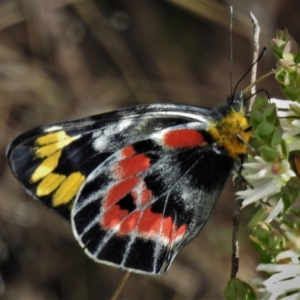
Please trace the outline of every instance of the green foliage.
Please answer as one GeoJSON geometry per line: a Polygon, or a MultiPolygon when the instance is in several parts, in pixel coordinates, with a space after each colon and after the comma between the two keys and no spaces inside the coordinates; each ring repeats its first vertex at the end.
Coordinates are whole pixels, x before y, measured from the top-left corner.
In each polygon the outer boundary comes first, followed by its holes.
{"type": "Polygon", "coordinates": [[[279,231],[275,229],[269,224],[265,222],[259,222],[255,227],[251,236],[250,237],[253,247],[258,254],[259,258],[262,263],[271,263],[275,262],[276,256],[285,249],[286,243],[285,239],[279,231]]]}
{"type": "Polygon", "coordinates": [[[253,129],[256,141],[256,145],[255,146],[258,150],[261,156],[264,160],[268,162],[272,162],[279,161],[282,157],[282,151],[281,147],[276,147],[281,144],[282,140],[282,135],[283,131],[280,126],[280,122],[277,114],[277,110],[275,104],[269,104],[268,99],[262,98],[258,98],[255,102],[252,110],[250,114],[250,122],[253,129]]]}
{"type": "Polygon", "coordinates": [[[288,211],[289,210],[300,215],[300,206],[299,208],[300,200],[300,188],[299,190],[300,183],[299,178],[295,178],[291,180],[283,187],[282,193],[283,191],[282,196],[284,207],[284,211],[288,211]]]}
{"type": "MultiPolygon", "coordinates": [[[[242,207],[255,202],[259,207],[249,224],[252,230],[250,238],[253,247],[257,254],[261,264],[257,268],[270,274],[266,281],[259,279],[255,285],[257,293],[265,298],[279,299],[286,296],[300,295],[300,285],[289,289],[285,288],[286,284],[291,284],[295,281],[300,280],[300,183],[300,179],[296,175],[300,176],[300,64],[300,51],[297,44],[287,31],[277,30],[277,37],[271,43],[274,54],[278,59],[277,68],[274,72],[275,78],[279,83],[282,91],[288,99],[284,100],[257,98],[250,112],[250,122],[253,132],[253,137],[250,142],[253,151],[244,165],[242,173],[249,186],[246,190],[237,192],[238,199],[243,199],[242,207]]],[[[225,299],[256,299],[255,292],[250,285],[238,279],[230,279],[223,294],[225,299]]]]}
{"type": "MultiPolygon", "coordinates": [[[[300,273],[294,272],[292,276],[287,270],[292,265],[300,270],[300,186],[300,179],[291,171],[290,167],[300,176],[300,148],[299,144],[300,132],[300,78],[300,51],[297,44],[287,31],[277,30],[277,36],[271,42],[273,52],[278,59],[277,68],[274,72],[275,78],[279,83],[283,93],[288,99],[296,102],[289,102],[289,115],[282,114],[286,119],[279,118],[280,112],[277,105],[270,103],[269,99],[258,98],[253,105],[250,115],[250,122],[253,129],[254,137],[250,144],[256,149],[259,159],[250,157],[248,166],[253,161],[252,167],[260,171],[258,166],[262,166],[264,176],[256,178],[258,184],[252,190],[264,195],[264,199],[257,198],[262,203],[250,223],[253,232],[250,237],[252,245],[256,252],[262,265],[260,269],[271,273],[267,282],[277,282],[279,277],[284,284],[289,280],[300,280],[300,273]],[[264,189],[271,189],[273,183],[279,187],[272,195],[264,193],[264,189]],[[259,179],[264,182],[259,185],[259,179]]],[[[262,279],[258,290],[266,297],[280,298],[295,293],[300,293],[300,284],[299,289],[274,291],[269,287],[277,288],[275,284],[260,288],[265,284],[262,279]]],[[[246,300],[247,287],[236,281],[229,281],[223,296],[227,299],[239,299],[241,290],[244,294],[246,300]]],[[[250,169],[250,177],[245,179],[252,180],[256,175],[250,169]]],[[[277,286],[286,286],[282,284],[277,286]]]]}
{"type": "Polygon", "coordinates": [[[273,52],[278,59],[277,68],[278,68],[275,75],[276,80],[280,83],[280,87],[285,96],[291,100],[296,101],[300,101],[300,70],[297,65],[300,61],[300,52],[299,48],[297,44],[287,31],[277,30],[277,36],[271,42],[273,52]]]}
{"type": "Polygon", "coordinates": [[[254,291],[252,287],[247,283],[237,278],[233,278],[229,280],[225,289],[223,292],[223,295],[226,300],[253,300],[257,299],[254,291]]]}

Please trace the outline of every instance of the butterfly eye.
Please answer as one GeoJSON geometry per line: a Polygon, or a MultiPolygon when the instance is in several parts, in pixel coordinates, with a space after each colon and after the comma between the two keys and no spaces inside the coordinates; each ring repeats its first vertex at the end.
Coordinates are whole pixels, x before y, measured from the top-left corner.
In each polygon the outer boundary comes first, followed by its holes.
{"type": "Polygon", "coordinates": [[[242,111],[243,109],[244,100],[243,95],[240,95],[240,96],[233,98],[231,103],[231,107],[234,112],[238,113],[242,111]]]}

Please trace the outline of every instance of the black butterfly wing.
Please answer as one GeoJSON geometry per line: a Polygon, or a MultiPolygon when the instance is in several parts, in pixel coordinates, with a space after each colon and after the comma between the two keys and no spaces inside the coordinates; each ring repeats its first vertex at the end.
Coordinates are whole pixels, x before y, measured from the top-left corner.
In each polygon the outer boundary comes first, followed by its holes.
{"type": "Polygon", "coordinates": [[[7,155],[10,166],[15,176],[21,183],[30,195],[58,213],[69,221],[72,204],[80,188],[90,174],[114,153],[123,148],[145,138],[151,134],[170,127],[196,121],[204,125],[211,112],[201,108],[182,105],[162,104],[140,106],[78,120],[58,123],[37,128],[27,132],[16,138],[7,149],[7,155]]]}
{"type": "Polygon", "coordinates": [[[180,249],[197,234],[209,217],[221,190],[232,167],[234,160],[223,152],[216,149],[205,130],[203,124],[197,123],[190,123],[171,127],[157,132],[146,138],[123,148],[112,155],[95,169],[86,179],[79,192],[72,211],[72,224],[74,235],[90,257],[97,261],[135,272],[157,275],[168,268],[180,249]]]}

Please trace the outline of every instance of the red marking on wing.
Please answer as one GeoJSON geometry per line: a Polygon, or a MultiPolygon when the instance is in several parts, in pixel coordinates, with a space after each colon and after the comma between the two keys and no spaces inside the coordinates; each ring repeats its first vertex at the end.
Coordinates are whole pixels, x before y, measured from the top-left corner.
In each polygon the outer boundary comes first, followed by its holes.
{"type": "Polygon", "coordinates": [[[152,212],[150,207],[148,207],[144,212],[140,221],[138,231],[144,234],[149,237],[153,237],[158,233],[160,232],[160,226],[162,221],[163,226],[162,227],[162,232],[161,232],[164,237],[166,236],[168,237],[172,227],[172,221],[170,217],[163,219],[163,218],[162,214],[154,213],[152,212]]]}
{"type": "Polygon", "coordinates": [[[131,192],[131,196],[133,197],[134,201],[134,203],[138,204],[140,206],[142,206],[150,202],[153,198],[152,192],[148,189],[147,188],[145,183],[143,181],[139,186],[131,192]],[[137,202],[138,199],[138,203],[137,202]]]}
{"type": "Polygon", "coordinates": [[[135,153],[135,151],[132,146],[128,146],[124,148],[121,151],[122,158],[123,157],[125,158],[133,156],[135,153]]]}
{"type": "Polygon", "coordinates": [[[115,205],[107,211],[103,216],[101,219],[101,224],[104,229],[111,229],[119,224],[122,219],[128,215],[128,211],[124,210],[122,210],[117,206],[115,205]]]}
{"type": "Polygon", "coordinates": [[[168,239],[168,241],[172,243],[175,239],[181,236],[186,232],[187,226],[183,225],[178,229],[170,216],[164,218],[162,214],[152,212],[150,207],[144,211],[138,226],[138,232],[145,236],[149,238],[153,238],[157,237],[161,235],[163,238],[168,239]]]}
{"type": "Polygon", "coordinates": [[[119,220],[122,221],[120,228],[118,232],[119,235],[124,235],[129,234],[134,231],[137,226],[137,222],[138,223],[142,212],[140,210],[136,210],[128,215],[125,220],[119,220]]]}
{"type": "Polygon", "coordinates": [[[174,130],[166,133],[163,138],[166,146],[176,148],[186,148],[199,146],[205,144],[205,142],[204,138],[202,134],[195,130],[189,129],[177,129],[179,130],[174,130]]]}
{"type": "Polygon", "coordinates": [[[176,238],[184,235],[187,229],[187,225],[185,224],[181,225],[176,231],[175,234],[174,239],[176,238]]]}
{"type": "Polygon", "coordinates": [[[168,243],[172,243],[178,238],[182,237],[185,233],[187,229],[187,225],[183,225],[177,228],[173,221],[171,217],[164,218],[162,214],[152,212],[150,207],[144,210],[136,210],[130,213],[124,209],[120,209],[116,204],[106,212],[103,216],[101,220],[101,224],[104,229],[113,229],[114,227],[119,225],[118,231],[118,235],[128,235],[132,233],[142,236],[149,239],[156,239],[163,238],[168,243]]]}
{"type": "Polygon", "coordinates": [[[125,159],[117,163],[114,169],[114,174],[118,179],[122,179],[130,177],[140,173],[146,170],[150,167],[150,160],[146,155],[142,154],[138,154],[125,159]]]}
{"type": "Polygon", "coordinates": [[[103,209],[106,209],[120,200],[132,191],[136,185],[140,182],[140,179],[136,177],[131,177],[115,185],[109,190],[107,195],[103,200],[103,209]]]}

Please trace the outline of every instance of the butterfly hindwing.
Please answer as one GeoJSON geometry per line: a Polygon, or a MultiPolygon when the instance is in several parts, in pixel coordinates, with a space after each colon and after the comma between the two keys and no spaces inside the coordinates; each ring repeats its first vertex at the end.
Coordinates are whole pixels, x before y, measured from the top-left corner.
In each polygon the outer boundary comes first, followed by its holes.
{"type": "Polygon", "coordinates": [[[190,106],[166,104],[157,104],[155,105],[144,105],[74,121],[57,123],[34,129],[19,136],[8,148],[7,154],[12,171],[30,195],[58,213],[69,221],[72,204],[80,188],[91,172],[109,158],[112,154],[125,147],[154,133],[170,127],[182,124],[186,124],[192,121],[204,122],[205,116],[209,116],[209,110],[190,106]]]}
{"type": "Polygon", "coordinates": [[[203,124],[191,122],[188,124],[173,126],[155,133],[130,145],[127,145],[113,154],[101,164],[87,177],[78,194],[72,212],[72,225],[75,236],[86,252],[90,256],[95,260],[138,272],[152,274],[158,274],[163,271],[163,266],[167,269],[181,247],[194,237],[206,222],[214,206],[215,202],[233,164],[233,160],[228,156],[214,151],[212,142],[205,131],[203,124]],[[215,177],[212,182],[211,177],[215,177]]]}

